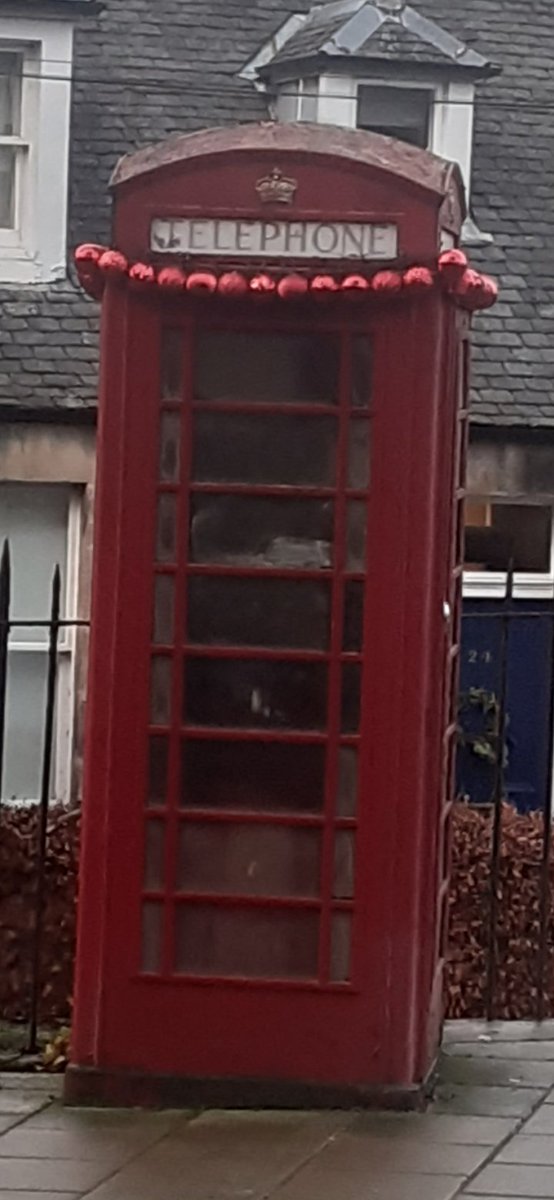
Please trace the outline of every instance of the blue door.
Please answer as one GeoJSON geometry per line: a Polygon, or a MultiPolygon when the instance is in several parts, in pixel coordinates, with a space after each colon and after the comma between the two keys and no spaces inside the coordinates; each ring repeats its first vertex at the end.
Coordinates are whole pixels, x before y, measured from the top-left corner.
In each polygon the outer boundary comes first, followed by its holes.
{"type": "MultiPolygon", "coordinates": [[[[552,671],[552,602],[513,601],[507,636],[507,731],[505,755],[505,787],[509,799],[521,812],[544,808],[550,783],[550,738],[552,671]],[[531,612],[542,614],[538,616],[524,615],[531,612]]],[[[495,777],[494,743],[489,740],[495,721],[501,686],[502,606],[496,601],[473,600],[464,602],[460,683],[460,743],[458,751],[457,772],[458,791],[476,804],[487,804],[493,800],[495,777]]]]}

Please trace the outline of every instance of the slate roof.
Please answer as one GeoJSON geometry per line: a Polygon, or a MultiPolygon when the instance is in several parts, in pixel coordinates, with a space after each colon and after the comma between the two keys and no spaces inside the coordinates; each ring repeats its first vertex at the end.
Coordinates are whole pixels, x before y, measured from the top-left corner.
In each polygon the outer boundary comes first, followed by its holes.
{"type": "MultiPolygon", "coordinates": [[[[474,320],[473,420],[484,424],[554,427],[554,0],[413,0],[413,7],[488,60],[502,64],[503,74],[478,85],[472,202],[479,228],[494,235],[494,243],[473,256],[500,279],[503,294],[496,308],[474,320]]],[[[310,9],[309,0],[104,0],[100,11],[79,19],[76,32],[70,220],[70,246],[84,240],[110,240],[109,177],[118,159],[126,152],[174,133],[230,122],[261,119],[266,115],[263,96],[237,74],[291,14],[310,9]]],[[[49,288],[0,288],[0,407],[5,411],[37,410],[45,415],[85,413],[95,407],[98,309],[73,285],[72,278],[49,288]]]]}

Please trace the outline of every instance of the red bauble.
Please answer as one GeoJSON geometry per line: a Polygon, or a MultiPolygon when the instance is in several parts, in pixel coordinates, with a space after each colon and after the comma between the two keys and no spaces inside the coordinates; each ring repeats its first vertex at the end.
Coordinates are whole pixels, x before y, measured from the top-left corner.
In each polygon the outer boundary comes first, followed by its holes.
{"type": "Polygon", "coordinates": [[[157,277],[157,281],[160,287],[168,290],[172,290],[176,291],[184,289],[186,282],[186,276],[180,268],[176,267],[165,267],[160,270],[157,277]]]}
{"type": "Polygon", "coordinates": [[[218,282],[218,292],[225,297],[234,298],[244,296],[248,291],[248,282],[244,275],[237,271],[222,274],[218,282]]]}
{"type": "Polygon", "coordinates": [[[485,275],[483,277],[482,299],[481,308],[486,309],[492,307],[498,299],[499,291],[498,285],[495,280],[490,277],[485,275]]]}
{"type": "Polygon", "coordinates": [[[81,244],[75,251],[74,258],[78,267],[80,263],[90,263],[97,264],[102,256],[106,251],[106,247],[95,244],[81,244]]]}
{"type": "Polygon", "coordinates": [[[275,293],[276,287],[274,279],[270,276],[266,274],[260,274],[251,278],[249,286],[251,291],[256,297],[261,299],[270,297],[275,293]]]}
{"type": "Polygon", "coordinates": [[[318,275],[311,280],[310,287],[311,293],[318,299],[325,300],[330,298],[339,291],[339,284],[333,276],[327,275],[318,275]]]}
{"type": "Polygon", "coordinates": [[[143,263],[135,263],[131,268],[129,272],[129,279],[131,284],[136,287],[151,286],[156,283],[156,275],[153,267],[143,263]]]}
{"type": "Polygon", "coordinates": [[[364,299],[367,295],[370,286],[367,280],[360,275],[353,274],[344,278],[341,284],[341,291],[348,299],[359,300],[364,299]]]}
{"type": "Polygon", "coordinates": [[[217,278],[213,273],[207,272],[194,272],[188,278],[186,284],[186,290],[194,293],[206,295],[213,294],[217,289],[217,278]]]}
{"type": "Polygon", "coordinates": [[[440,277],[449,289],[455,289],[460,282],[464,274],[468,267],[468,260],[466,255],[461,249],[451,249],[442,253],[439,257],[438,266],[440,277]]]}
{"type": "Polygon", "coordinates": [[[384,270],[376,274],[371,281],[371,287],[373,292],[378,295],[384,297],[391,297],[398,294],[401,290],[402,286],[402,275],[397,272],[389,270],[384,270]]]}
{"type": "Polygon", "coordinates": [[[413,267],[403,273],[403,288],[411,292],[427,292],[433,288],[435,281],[433,273],[427,268],[423,267],[413,267]]]}
{"type": "Polygon", "coordinates": [[[121,280],[127,275],[128,269],[128,262],[125,256],[116,250],[106,250],[101,255],[98,261],[98,265],[99,269],[107,274],[113,280],[121,280]]]}
{"type": "Polygon", "coordinates": [[[281,299],[290,300],[300,299],[306,295],[308,291],[308,282],[306,278],[297,274],[291,274],[282,278],[277,285],[277,291],[278,295],[281,299]]]}
{"type": "Polygon", "coordinates": [[[106,277],[98,269],[96,265],[90,262],[81,264],[77,269],[79,281],[84,291],[94,300],[100,300],[103,294],[106,281],[106,277]]]}

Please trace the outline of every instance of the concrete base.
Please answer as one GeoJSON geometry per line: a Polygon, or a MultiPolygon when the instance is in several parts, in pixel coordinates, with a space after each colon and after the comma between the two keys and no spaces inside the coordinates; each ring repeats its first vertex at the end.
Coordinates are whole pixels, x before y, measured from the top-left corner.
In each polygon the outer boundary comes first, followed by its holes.
{"type": "Polygon", "coordinates": [[[71,1106],[98,1106],[184,1109],[195,1108],[244,1109],[377,1109],[385,1111],[413,1112],[425,1110],[432,1093],[435,1076],[434,1070],[422,1084],[405,1086],[324,1084],[299,1081],[232,1078],[197,1078],[132,1071],[88,1068],[72,1065],[65,1074],[64,1103],[71,1106]]]}

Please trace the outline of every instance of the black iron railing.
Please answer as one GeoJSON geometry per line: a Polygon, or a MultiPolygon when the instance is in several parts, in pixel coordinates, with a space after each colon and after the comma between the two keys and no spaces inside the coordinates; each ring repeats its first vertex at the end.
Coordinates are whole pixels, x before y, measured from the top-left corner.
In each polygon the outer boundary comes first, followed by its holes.
{"type": "Polygon", "coordinates": [[[88,627],[88,620],[61,618],[61,575],[59,565],[55,566],[52,579],[50,611],[48,619],[31,619],[21,620],[11,615],[11,559],[9,542],[5,539],[0,560],[0,798],[3,794],[4,761],[6,726],[6,705],[9,668],[9,638],[12,630],[18,628],[42,628],[48,630],[48,664],[45,696],[41,771],[38,812],[38,840],[36,860],[36,879],[32,920],[32,958],[28,1021],[28,1053],[34,1053],[37,1049],[40,992],[43,973],[42,950],[45,901],[45,877],[48,817],[50,798],[55,721],[56,692],[58,673],[60,631],[64,628],[88,627]]]}

